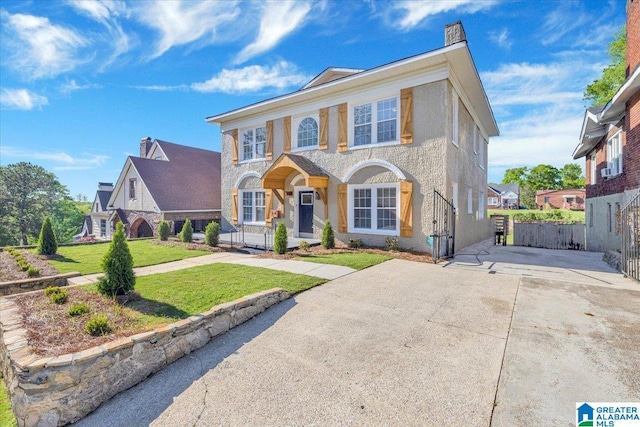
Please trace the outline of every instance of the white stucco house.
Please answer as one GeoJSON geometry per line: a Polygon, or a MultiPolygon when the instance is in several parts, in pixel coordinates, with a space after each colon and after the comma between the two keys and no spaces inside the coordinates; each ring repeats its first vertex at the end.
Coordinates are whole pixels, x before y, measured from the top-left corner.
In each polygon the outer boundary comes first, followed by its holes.
{"type": "Polygon", "coordinates": [[[490,224],[486,214],[488,138],[498,135],[498,128],[470,52],[462,26],[460,22],[446,26],[444,47],[367,70],[344,68],[328,68],[298,91],[209,117],[206,122],[220,126],[222,137],[222,229],[244,226],[245,231],[259,233],[283,220],[290,236],[320,238],[325,220],[330,220],[341,242],[357,237],[366,245],[384,246],[386,237],[396,237],[403,248],[432,253],[429,237],[434,231],[434,192],[438,191],[455,205],[456,247],[460,248],[490,237],[490,224]]]}

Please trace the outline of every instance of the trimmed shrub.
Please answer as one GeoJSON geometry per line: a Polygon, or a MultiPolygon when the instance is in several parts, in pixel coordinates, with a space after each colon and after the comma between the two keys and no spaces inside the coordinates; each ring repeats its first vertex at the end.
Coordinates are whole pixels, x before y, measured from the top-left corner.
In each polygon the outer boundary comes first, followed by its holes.
{"type": "Polygon", "coordinates": [[[305,240],[301,240],[299,243],[299,249],[304,251],[307,252],[310,250],[310,244],[305,240]]]}
{"type": "Polygon", "coordinates": [[[44,292],[45,296],[50,296],[55,293],[58,293],[62,290],[57,286],[50,286],[46,288],[45,288],[44,292]]]}
{"type": "Polygon", "coordinates": [[[58,292],[56,292],[52,293],[49,297],[50,302],[53,304],[64,304],[67,300],[67,292],[64,290],[59,289],[58,292]]]}
{"type": "Polygon", "coordinates": [[[280,254],[284,254],[287,250],[288,239],[287,234],[286,228],[283,222],[279,222],[276,228],[274,246],[274,252],[280,254]]]}
{"type": "Polygon", "coordinates": [[[84,303],[75,303],[69,308],[68,312],[69,316],[74,317],[79,316],[83,314],[85,314],[89,312],[89,308],[88,304],[84,303]]]}
{"type": "Polygon", "coordinates": [[[333,229],[329,220],[327,220],[324,225],[322,236],[322,246],[326,249],[331,249],[335,248],[335,240],[334,233],[333,229]]]}
{"type": "Polygon", "coordinates": [[[349,241],[349,246],[350,248],[359,249],[363,247],[363,244],[361,239],[359,238],[350,238],[349,241]]]}
{"type": "Polygon", "coordinates": [[[191,243],[193,238],[193,229],[191,223],[189,219],[186,219],[181,232],[179,234],[180,240],[185,243],[191,243]]]}
{"type": "Polygon", "coordinates": [[[135,285],[135,277],[133,269],[133,260],[127,244],[122,223],[119,222],[113,235],[112,241],[102,261],[102,266],[105,276],[100,279],[97,285],[98,291],[102,294],[111,297],[118,295],[122,295],[133,290],[135,285]]]}
{"type": "Polygon", "coordinates": [[[51,255],[56,253],[58,245],[55,235],[52,229],[51,221],[49,217],[46,217],[42,226],[39,237],[37,247],[37,253],[41,255],[51,255]]]}
{"type": "Polygon", "coordinates": [[[109,325],[108,320],[106,315],[98,315],[90,318],[87,322],[85,326],[85,331],[93,336],[98,336],[105,335],[111,332],[111,328],[109,325]]]}
{"type": "Polygon", "coordinates": [[[205,231],[204,243],[209,246],[214,247],[218,245],[219,241],[220,230],[220,226],[217,222],[213,221],[206,226],[205,231]]]}
{"type": "Polygon", "coordinates": [[[170,233],[170,227],[168,222],[164,220],[163,220],[159,223],[158,230],[158,235],[160,240],[163,241],[167,241],[170,233]]]}
{"type": "Polygon", "coordinates": [[[32,266],[30,266],[27,270],[27,276],[30,277],[36,277],[40,275],[40,269],[32,266]]]}
{"type": "Polygon", "coordinates": [[[387,250],[392,251],[398,251],[399,249],[399,242],[397,238],[395,237],[387,237],[385,240],[387,246],[387,250]]]}

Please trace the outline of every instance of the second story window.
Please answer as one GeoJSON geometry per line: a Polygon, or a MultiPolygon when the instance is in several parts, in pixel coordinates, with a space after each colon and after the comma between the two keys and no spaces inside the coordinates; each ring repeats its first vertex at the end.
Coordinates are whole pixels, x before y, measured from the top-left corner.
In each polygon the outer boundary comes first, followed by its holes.
{"type": "Polygon", "coordinates": [[[136,197],[136,179],[130,179],[129,182],[129,199],[135,199],[136,197]]]}
{"type": "Polygon", "coordinates": [[[613,176],[621,174],[623,170],[623,166],[622,161],[623,161],[622,152],[622,143],[621,132],[619,132],[607,141],[607,160],[608,166],[611,170],[611,175],[613,176]]]}
{"type": "Polygon", "coordinates": [[[297,134],[296,132],[297,141],[296,148],[314,147],[318,147],[318,123],[316,119],[312,117],[304,117],[299,123],[297,127],[297,134]]]}
{"type": "Polygon", "coordinates": [[[266,138],[266,127],[256,127],[258,128],[247,129],[242,132],[242,154],[243,152],[242,161],[265,158],[266,138]]]}
{"type": "Polygon", "coordinates": [[[379,143],[398,141],[398,101],[395,97],[374,102],[353,106],[353,145],[358,146],[379,143]]]}

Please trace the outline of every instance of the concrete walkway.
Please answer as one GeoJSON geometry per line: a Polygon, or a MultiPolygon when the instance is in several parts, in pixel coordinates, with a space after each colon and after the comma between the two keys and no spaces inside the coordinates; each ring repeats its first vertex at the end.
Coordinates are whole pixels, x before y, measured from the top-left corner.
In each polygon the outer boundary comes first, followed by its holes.
{"type": "MultiPolygon", "coordinates": [[[[210,254],[151,266],[134,268],[135,275],[138,277],[163,273],[216,263],[231,263],[283,271],[300,274],[304,274],[331,280],[353,273],[354,269],[342,266],[302,261],[260,258],[250,255],[232,252],[218,252],[210,254]]],[[[74,277],[67,280],[68,284],[72,286],[92,284],[97,282],[102,273],[74,277]]]]}

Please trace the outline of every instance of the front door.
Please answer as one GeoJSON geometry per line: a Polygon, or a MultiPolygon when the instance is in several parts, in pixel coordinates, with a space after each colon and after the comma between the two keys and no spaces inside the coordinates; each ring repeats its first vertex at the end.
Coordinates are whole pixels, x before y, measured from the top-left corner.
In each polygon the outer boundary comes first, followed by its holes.
{"type": "Polygon", "coordinates": [[[313,233],[313,219],[314,197],[314,191],[300,191],[299,194],[299,233],[313,233]]]}

